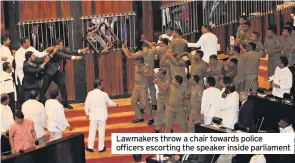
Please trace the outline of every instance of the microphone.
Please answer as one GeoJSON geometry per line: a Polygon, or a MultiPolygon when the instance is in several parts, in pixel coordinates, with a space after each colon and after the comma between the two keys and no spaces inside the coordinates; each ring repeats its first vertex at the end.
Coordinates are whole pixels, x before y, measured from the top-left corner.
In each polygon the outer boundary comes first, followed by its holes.
{"type": "Polygon", "coordinates": [[[292,53],[293,50],[294,46],[294,45],[292,45],[290,54],[288,60],[289,61],[288,64],[289,62],[288,67],[291,65],[292,67],[291,61],[292,55],[291,57],[292,53]]]}
{"type": "MultiPolygon", "coordinates": [[[[205,124],[205,119],[206,119],[206,117],[208,117],[208,114],[209,114],[211,108],[211,103],[208,109],[208,108],[206,116],[204,116],[204,124],[205,124]]],[[[212,123],[212,118],[210,124],[207,125],[211,125],[214,124],[212,123]]],[[[213,117],[212,117],[213,118],[213,117]]]]}

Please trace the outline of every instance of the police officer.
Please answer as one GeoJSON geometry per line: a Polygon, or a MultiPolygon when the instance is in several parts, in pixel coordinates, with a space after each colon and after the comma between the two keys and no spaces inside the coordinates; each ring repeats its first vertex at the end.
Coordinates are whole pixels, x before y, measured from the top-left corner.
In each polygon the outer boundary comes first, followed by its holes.
{"type": "Polygon", "coordinates": [[[169,87],[169,96],[168,107],[166,110],[166,130],[165,128],[166,133],[174,132],[173,131],[174,120],[176,119],[183,133],[187,133],[187,124],[185,119],[186,119],[184,107],[184,99],[190,99],[189,94],[188,86],[183,84],[183,77],[179,75],[176,75],[172,81],[169,87]]]}
{"type": "Polygon", "coordinates": [[[268,55],[268,75],[269,77],[273,75],[276,67],[277,67],[276,61],[277,61],[282,54],[281,55],[282,46],[280,43],[279,37],[274,33],[276,33],[276,29],[273,27],[271,27],[267,29],[266,36],[264,44],[265,50],[266,48],[266,52],[268,55]]]}
{"type": "Polygon", "coordinates": [[[157,133],[159,133],[162,125],[162,120],[164,109],[164,108],[168,108],[169,90],[169,80],[166,74],[166,70],[162,69],[159,69],[158,73],[156,74],[156,78],[153,82],[157,85],[159,89],[157,101],[157,113],[155,119],[155,128],[154,132],[157,133]]]}

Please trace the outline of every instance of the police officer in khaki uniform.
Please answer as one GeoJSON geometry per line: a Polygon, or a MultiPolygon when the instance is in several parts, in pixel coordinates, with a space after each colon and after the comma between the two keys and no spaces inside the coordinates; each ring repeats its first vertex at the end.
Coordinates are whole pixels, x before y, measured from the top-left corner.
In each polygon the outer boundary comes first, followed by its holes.
{"type": "Polygon", "coordinates": [[[242,29],[245,22],[246,24],[247,19],[248,20],[247,16],[243,15],[242,14],[239,18],[239,24],[238,29],[236,35],[236,39],[240,39],[244,36],[240,34],[240,33],[242,29]]]}
{"type": "Polygon", "coordinates": [[[189,60],[190,58],[191,65],[190,72],[190,76],[198,75],[200,79],[199,80],[199,85],[204,89],[205,89],[205,85],[204,80],[206,73],[209,67],[208,63],[206,62],[202,59],[204,55],[203,51],[199,50],[195,50],[197,51],[193,51],[190,53],[186,53],[182,55],[184,56],[188,56],[189,60]]]}
{"type": "Polygon", "coordinates": [[[275,70],[277,66],[277,61],[282,54],[281,55],[282,46],[280,43],[279,37],[275,34],[276,30],[274,27],[271,27],[267,29],[266,36],[264,44],[265,50],[266,48],[266,52],[268,55],[268,77],[274,75],[275,70]]]}
{"type": "Polygon", "coordinates": [[[248,48],[247,46],[247,51],[244,55],[246,56],[245,73],[245,90],[247,93],[250,87],[251,89],[251,93],[257,93],[258,85],[258,74],[260,62],[260,58],[261,58],[265,57],[265,53],[261,52],[263,51],[257,52],[256,49],[256,44],[254,43],[249,43],[248,48]]]}
{"type": "Polygon", "coordinates": [[[152,77],[154,72],[147,66],[144,63],[144,59],[142,58],[136,58],[135,61],[135,69],[134,82],[134,86],[132,94],[131,99],[132,106],[135,112],[136,119],[131,122],[134,123],[143,122],[144,120],[141,114],[140,108],[139,108],[137,104],[138,100],[139,100],[142,107],[146,109],[149,118],[148,125],[152,125],[154,122],[153,118],[152,117],[152,112],[148,105],[147,98],[148,100],[148,83],[149,77],[152,77]]]}
{"type": "Polygon", "coordinates": [[[233,78],[233,82],[236,87],[236,91],[239,92],[241,92],[245,90],[245,72],[246,56],[241,54],[240,53],[240,47],[236,46],[235,45],[231,51],[232,56],[229,58],[236,58],[238,60],[237,69],[237,75],[233,78]]]}
{"type": "Polygon", "coordinates": [[[259,41],[260,33],[258,32],[253,32],[250,38],[252,40],[250,41],[256,44],[256,50],[257,52],[264,51],[264,47],[262,43],[259,41]]]}
{"type": "Polygon", "coordinates": [[[190,99],[188,87],[187,86],[183,84],[183,77],[179,75],[176,75],[172,81],[169,87],[169,96],[168,107],[166,110],[166,127],[165,132],[168,133],[173,132],[174,119],[175,121],[175,118],[183,132],[183,133],[187,133],[188,129],[187,130],[187,125],[185,112],[184,105],[184,99],[190,99]]]}
{"type": "MultiPolygon", "coordinates": [[[[251,39],[250,38],[252,34],[251,23],[248,21],[244,21],[244,23],[239,26],[236,36],[235,43],[234,45],[236,46],[240,44],[247,45],[250,41],[251,43],[251,39]]],[[[240,18],[240,20],[242,19],[244,18],[240,18]]]]}
{"type": "Polygon", "coordinates": [[[161,66],[161,63],[165,63],[165,60],[161,60],[164,59],[164,55],[166,54],[169,49],[169,39],[165,38],[163,38],[162,40],[161,38],[161,42],[157,45],[159,45],[156,49],[156,56],[159,61],[160,59],[160,68],[164,68],[162,64],[161,66]]]}
{"type": "MultiPolygon", "coordinates": [[[[144,43],[142,46],[143,50],[142,51],[138,51],[135,53],[133,53],[129,52],[126,46],[126,41],[123,45],[122,48],[124,53],[127,57],[128,58],[136,59],[137,58],[142,57],[144,58],[144,62],[152,71],[154,68],[154,57],[156,52],[156,48],[151,43],[146,40],[145,39],[143,35],[142,36],[142,40],[144,43]]],[[[150,92],[152,103],[152,109],[155,110],[156,110],[156,90],[153,82],[153,77],[150,77],[148,81],[148,88],[150,92]]]]}
{"type": "MultiPolygon", "coordinates": [[[[186,85],[184,86],[189,87],[189,83],[187,77],[187,75],[185,71],[185,63],[183,59],[182,60],[182,55],[177,55],[171,51],[168,51],[166,55],[164,56],[167,58],[169,58],[168,62],[166,64],[167,67],[169,67],[170,79],[173,79],[176,75],[180,75],[182,77],[183,81],[183,85],[186,85]]],[[[187,113],[187,117],[189,115],[191,107],[190,105],[190,101],[189,99],[185,99],[184,102],[185,108],[187,113]]],[[[167,60],[165,58],[163,59],[167,60]]]]}
{"type": "Polygon", "coordinates": [[[280,42],[283,48],[282,50],[283,52],[283,57],[284,55],[287,59],[288,57],[289,62],[289,66],[293,65],[294,63],[295,65],[295,45],[294,38],[292,38],[291,31],[292,33],[292,29],[288,27],[284,27],[283,30],[282,36],[280,38],[280,42]]]}
{"type": "Polygon", "coordinates": [[[216,82],[216,88],[222,89],[221,88],[220,84],[219,82],[222,76],[221,70],[222,70],[223,65],[223,61],[219,60],[218,61],[217,55],[211,55],[210,58],[209,63],[209,67],[206,73],[206,77],[214,77],[216,82]]]}
{"type": "Polygon", "coordinates": [[[159,69],[158,73],[156,74],[156,78],[153,82],[157,85],[159,89],[157,101],[157,113],[155,119],[155,128],[154,132],[157,133],[159,133],[161,129],[162,124],[162,120],[164,109],[164,108],[168,108],[169,92],[169,84],[170,82],[166,74],[166,70],[162,69],[159,69]]]}
{"type": "Polygon", "coordinates": [[[235,58],[231,58],[229,59],[225,62],[224,62],[225,64],[223,65],[221,73],[222,73],[222,76],[227,76],[231,78],[233,81],[233,79],[237,74],[237,70],[238,60],[235,58]]]}
{"type": "MultiPolygon", "coordinates": [[[[295,25],[294,27],[292,22],[288,22],[287,21],[286,26],[292,29],[291,36],[294,40],[295,42],[295,25]]],[[[294,19],[294,21],[295,21],[295,20],[294,19]]]]}
{"type": "Polygon", "coordinates": [[[200,78],[198,75],[194,75],[190,78],[191,100],[191,111],[189,115],[188,132],[193,133],[195,133],[195,124],[200,123],[201,121],[201,109],[202,93],[204,89],[203,85],[201,85],[199,84],[200,78]]]}
{"type": "Polygon", "coordinates": [[[182,38],[181,38],[180,34],[181,36],[181,30],[179,28],[175,28],[173,31],[172,36],[173,34],[173,40],[170,42],[170,46],[174,54],[175,53],[177,55],[181,55],[182,53],[187,52],[187,43],[188,41],[182,38]]]}

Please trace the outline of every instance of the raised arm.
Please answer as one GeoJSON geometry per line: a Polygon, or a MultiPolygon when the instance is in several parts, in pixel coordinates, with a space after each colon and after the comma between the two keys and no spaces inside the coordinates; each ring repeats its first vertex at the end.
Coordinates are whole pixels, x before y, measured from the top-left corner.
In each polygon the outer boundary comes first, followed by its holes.
{"type": "Polygon", "coordinates": [[[135,52],[137,53],[132,53],[127,49],[126,44],[128,42],[124,42],[124,44],[122,46],[122,50],[125,56],[130,59],[134,59],[137,58],[142,57],[142,55],[141,51],[135,52]]]}

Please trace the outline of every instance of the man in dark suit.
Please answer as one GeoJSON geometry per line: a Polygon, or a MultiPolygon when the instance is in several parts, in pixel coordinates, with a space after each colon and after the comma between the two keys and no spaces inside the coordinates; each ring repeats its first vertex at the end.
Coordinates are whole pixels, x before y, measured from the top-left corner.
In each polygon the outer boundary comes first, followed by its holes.
{"type": "Polygon", "coordinates": [[[29,98],[29,94],[31,90],[35,90],[39,91],[40,89],[40,81],[42,78],[42,72],[44,72],[46,70],[44,69],[46,65],[50,60],[50,59],[47,55],[44,59],[41,65],[39,65],[35,64],[36,58],[32,51],[29,51],[25,53],[25,58],[26,60],[23,65],[23,70],[24,74],[23,85],[25,92],[25,99],[28,100],[29,98]]]}
{"type": "Polygon", "coordinates": [[[40,101],[44,104],[46,100],[45,93],[46,95],[47,90],[53,80],[58,86],[62,97],[63,102],[63,106],[66,108],[73,109],[73,107],[68,104],[67,93],[66,89],[64,76],[65,74],[65,68],[66,60],[79,60],[83,57],[79,56],[75,56],[71,54],[85,53],[88,49],[86,48],[78,50],[72,51],[63,48],[63,42],[60,38],[55,41],[55,48],[53,52],[51,55],[50,62],[47,66],[45,74],[43,80],[43,84],[40,93],[40,101]]]}
{"type": "Polygon", "coordinates": [[[241,105],[239,114],[238,119],[238,123],[249,128],[249,132],[253,133],[254,132],[256,131],[255,125],[254,114],[254,102],[250,100],[248,100],[248,94],[245,92],[240,92],[240,99],[241,105]]]}

